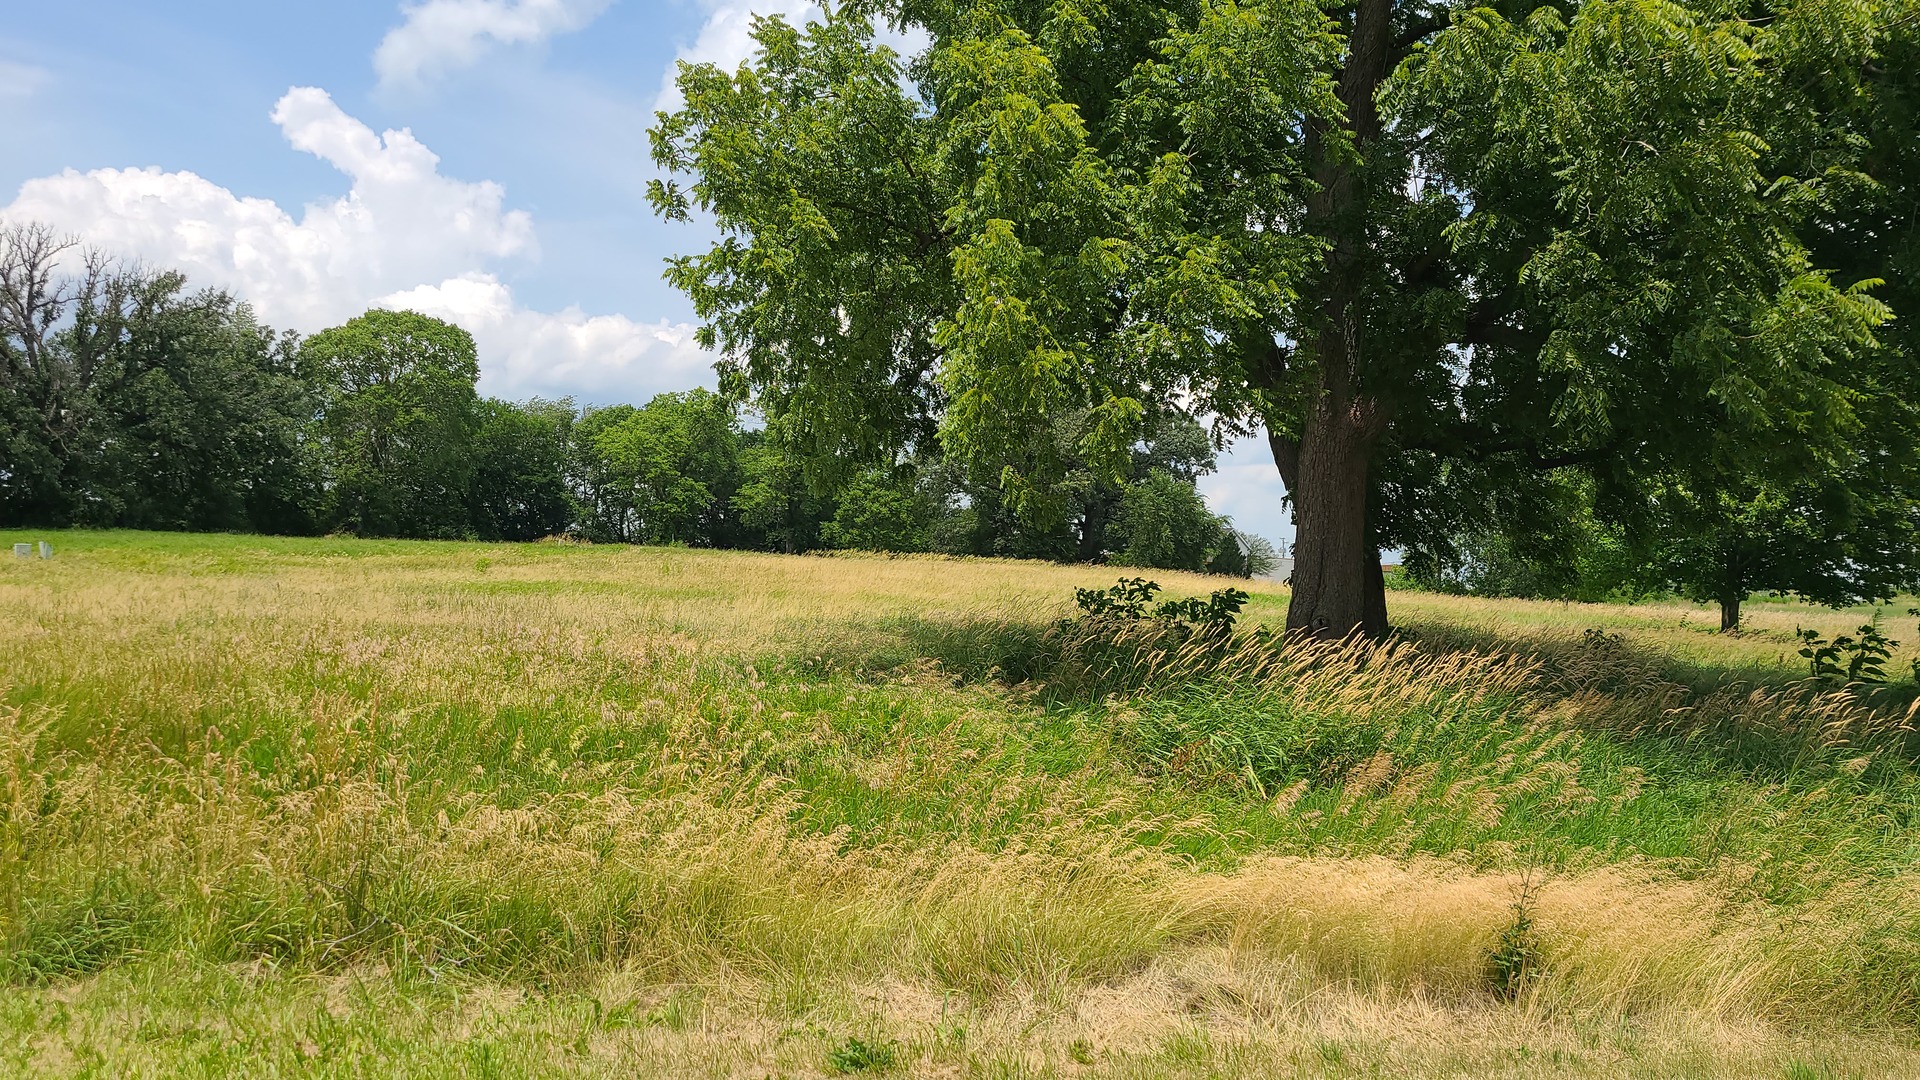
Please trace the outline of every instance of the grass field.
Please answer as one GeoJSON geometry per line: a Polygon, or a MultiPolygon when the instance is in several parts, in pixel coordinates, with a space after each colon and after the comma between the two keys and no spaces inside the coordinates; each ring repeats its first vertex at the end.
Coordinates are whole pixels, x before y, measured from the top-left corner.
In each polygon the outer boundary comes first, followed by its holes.
{"type": "MultiPolygon", "coordinates": [[[[929,558],[795,558],[692,550],[98,533],[0,534],[0,542],[52,538],[54,560],[0,560],[0,1075],[41,1076],[545,1076],[1840,1077],[1920,1077],[1920,775],[1913,766],[1911,681],[1868,695],[1806,685],[1792,630],[1849,631],[1874,614],[1755,602],[1749,632],[1727,638],[1704,609],[1492,602],[1396,592],[1389,599],[1407,638],[1384,648],[1242,642],[1200,651],[1058,631],[1075,587],[1111,584],[1116,570],[929,558]]],[[[1900,603],[1883,620],[1907,672],[1919,634],[1900,603]]],[[[1285,592],[1256,584],[1248,622],[1278,623],[1285,592]]],[[[1221,580],[1155,573],[1173,595],[1206,593],[1221,580]]]]}

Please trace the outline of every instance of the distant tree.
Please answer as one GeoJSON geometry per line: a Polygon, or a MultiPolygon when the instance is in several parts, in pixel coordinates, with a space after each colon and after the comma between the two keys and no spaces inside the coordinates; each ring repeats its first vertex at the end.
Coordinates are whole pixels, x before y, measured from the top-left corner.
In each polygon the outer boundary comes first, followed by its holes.
{"type": "Polygon", "coordinates": [[[1222,519],[1226,541],[1206,569],[1212,573],[1251,578],[1268,576],[1278,568],[1280,555],[1274,543],[1266,538],[1232,528],[1230,521],[1222,519]]]}
{"type": "Polygon", "coordinates": [[[832,498],[815,490],[802,463],[776,425],[741,434],[740,483],[731,500],[746,546],[791,553],[809,551],[821,543],[822,527],[836,512],[832,498]]]}
{"type": "Polygon", "coordinates": [[[470,532],[468,492],[473,470],[473,438],[478,421],[477,358],[472,336],[458,326],[414,312],[373,310],[342,325],[316,334],[303,343],[302,357],[322,378],[326,387],[318,429],[329,483],[329,525],[365,536],[458,537],[470,532]]]}
{"type": "Polygon", "coordinates": [[[595,542],[633,542],[633,485],[622,480],[614,463],[602,450],[602,434],[621,426],[638,411],[634,405],[620,404],[612,406],[587,408],[581,414],[574,427],[567,472],[569,484],[576,497],[575,524],[584,537],[595,542]]]}
{"type": "Polygon", "coordinates": [[[1718,605],[1722,632],[1738,630],[1746,597],[1759,591],[1792,594],[1815,603],[1837,606],[1890,598],[1920,586],[1920,501],[1912,488],[1890,488],[1859,472],[1777,484],[1745,476],[1722,476],[1713,488],[1674,480],[1652,494],[1656,541],[1651,571],[1693,601],[1718,605]]]}
{"type": "Polygon", "coordinates": [[[1206,430],[1185,413],[1167,408],[1143,419],[1139,440],[1106,469],[1084,457],[1079,448],[1093,417],[1085,410],[1064,410],[1052,420],[1039,443],[1016,455],[968,467],[959,461],[943,460],[923,471],[938,505],[945,508],[936,530],[942,536],[936,547],[965,553],[1087,562],[1105,562],[1118,548],[1110,530],[1131,485],[1160,470],[1189,487],[1215,467],[1215,452],[1206,430]],[[1028,471],[1037,457],[1052,457],[1061,464],[1051,480],[1026,484],[1027,504],[1046,503],[1053,509],[1042,515],[1020,512],[1001,481],[1007,470],[1028,471]]]}
{"type": "Polygon", "coordinates": [[[479,403],[472,446],[473,471],[469,486],[473,531],[480,539],[526,541],[566,532],[573,523],[575,509],[567,477],[573,430],[577,413],[571,401],[534,400],[519,404],[488,398],[479,403]]]}
{"type": "MultiPolygon", "coordinates": [[[[1541,472],[1498,471],[1461,478],[1457,464],[1449,470],[1451,484],[1434,484],[1455,502],[1408,530],[1416,539],[1403,550],[1407,583],[1427,590],[1483,596],[1586,601],[1630,598],[1665,587],[1646,565],[1652,528],[1636,493],[1606,492],[1582,471],[1567,469],[1541,472]]],[[[1436,497],[1429,491],[1429,509],[1436,497]]]]}
{"type": "MultiPolygon", "coordinates": [[[[1863,430],[1859,448],[1837,461],[1803,443],[1766,454],[1750,450],[1696,461],[1688,468],[1654,476],[1629,475],[1631,486],[1609,492],[1581,477],[1562,476],[1552,484],[1523,485],[1479,506],[1475,526],[1450,534],[1432,534],[1406,553],[1409,577],[1423,588],[1478,595],[1597,601],[1672,591],[1720,609],[1722,631],[1738,629],[1744,600],[1756,592],[1782,593],[1836,606],[1893,596],[1920,585],[1920,446],[1903,438],[1888,446],[1863,430]],[[1770,462],[1780,470],[1771,478],[1753,466],[1770,462]],[[1613,502],[1603,513],[1596,508],[1600,499],[1613,502]]],[[[1899,434],[1899,426],[1867,425],[1876,432],[1899,434]]]]}
{"type": "Polygon", "coordinates": [[[188,294],[182,274],[118,263],[99,251],[83,254],[71,276],[59,270],[70,245],[41,225],[0,225],[0,522],[175,529],[305,532],[313,527],[319,475],[306,434],[316,399],[292,343],[259,324],[248,307],[217,289],[188,294]]]}
{"type": "Polygon", "coordinates": [[[317,395],[299,361],[295,342],[260,325],[246,306],[215,290],[169,302],[133,321],[123,345],[144,354],[150,366],[120,387],[103,414],[111,433],[105,440],[100,473],[117,479],[121,494],[114,524],[151,529],[234,530],[305,533],[314,530],[322,494],[320,468],[310,435],[317,395]]]}
{"type": "Polygon", "coordinates": [[[1127,488],[1110,531],[1117,549],[1112,561],[1124,565],[1205,572],[1226,547],[1235,542],[1225,521],[1210,511],[1197,489],[1165,470],[1157,469],[1127,488]]]}
{"type": "Polygon", "coordinates": [[[656,395],[646,406],[592,410],[582,419],[576,434],[576,474],[583,482],[587,532],[595,538],[627,542],[718,546],[734,540],[731,500],[739,481],[739,431],[734,407],[726,398],[702,388],[686,392],[656,395]]]}
{"type": "Polygon", "coordinates": [[[839,494],[837,511],[822,530],[823,541],[834,547],[861,550],[899,552],[922,552],[930,549],[933,508],[925,490],[917,482],[911,469],[871,469],[856,476],[839,494]]]}

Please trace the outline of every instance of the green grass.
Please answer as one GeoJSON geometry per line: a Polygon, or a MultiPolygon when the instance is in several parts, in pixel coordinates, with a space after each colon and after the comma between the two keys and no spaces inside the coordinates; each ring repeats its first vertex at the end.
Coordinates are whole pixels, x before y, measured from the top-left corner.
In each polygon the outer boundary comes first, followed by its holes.
{"type": "MultiPolygon", "coordinates": [[[[21,1074],[558,1075],[704,1070],[722,1075],[1049,1070],[1116,1075],[1531,1075],[1546,1062],[1570,1075],[1898,1074],[1920,1060],[1920,799],[1899,692],[1863,695],[1800,684],[1767,635],[1773,622],[1837,617],[1773,604],[1750,635],[1699,642],[1682,609],[1505,604],[1417,596],[1396,613],[1410,640],[1384,650],[1247,639],[1226,653],[1166,649],[1152,635],[1056,630],[1074,587],[1106,582],[1111,572],[976,560],[775,557],[685,550],[63,532],[54,559],[0,563],[0,866],[0,1066],[21,1074]],[[1542,968],[1509,1002],[1495,964],[1521,899],[1542,968]]],[[[1277,622],[1285,594],[1260,586],[1248,620],[1277,622]]],[[[1170,593],[1201,594],[1219,582],[1168,574],[1170,593]]]]}

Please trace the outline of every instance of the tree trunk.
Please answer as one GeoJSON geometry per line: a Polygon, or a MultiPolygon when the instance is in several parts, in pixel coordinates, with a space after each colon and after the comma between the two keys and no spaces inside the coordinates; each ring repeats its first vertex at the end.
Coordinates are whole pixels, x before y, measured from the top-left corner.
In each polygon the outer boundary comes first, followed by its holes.
{"type": "Polygon", "coordinates": [[[1379,548],[1369,541],[1365,568],[1366,606],[1363,613],[1363,631],[1374,637],[1384,636],[1390,628],[1387,617],[1386,596],[1383,565],[1379,548]]]}
{"type": "Polygon", "coordinates": [[[1340,638],[1357,632],[1378,638],[1387,632],[1382,570],[1367,527],[1368,468],[1372,434],[1346,410],[1335,411],[1325,402],[1311,416],[1298,450],[1294,481],[1289,487],[1295,507],[1296,537],[1288,629],[1340,638]]]}
{"type": "Polygon", "coordinates": [[[1297,533],[1288,629],[1329,636],[1384,636],[1387,630],[1383,577],[1368,520],[1369,465],[1374,445],[1387,425],[1383,404],[1367,387],[1367,279],[1378,267],[1369,230],[1368,184],[1361,167],[1382,130],[1375,96],[1391,67],[1392,0],[1359,0],[1336,92],[1345,108],[1346,140],[1335,139],[1326,119],[1310,119],[1305,130],[1305,147],[1315,188],[1307,197],[1306,229],[1326,242],[1321,277],[1319,323],[1304,351],[1314,364],[1319,386],[1302,419],[1298,441],[1275,440],[1276,462],[1293,498],[1297,533]]]}
{"type": "Polygon", "coordinates": [[[1077,561],[1084,563],[1100,562],[1105,550],[1105,538],[1110,516],[1106,500],[1096,491],[1087,506],[1076,550],[1077,561]]]}
{"type": "Polygon", "coordinates": [[[1717,591],[1721,617],[1721,633],[1733,633],[1738,631],[1741,617],[1741,605],[1749,590],[1748,559],[1740,543],[1722,543],[1719,550],[1720,580],[1717,591]]]}

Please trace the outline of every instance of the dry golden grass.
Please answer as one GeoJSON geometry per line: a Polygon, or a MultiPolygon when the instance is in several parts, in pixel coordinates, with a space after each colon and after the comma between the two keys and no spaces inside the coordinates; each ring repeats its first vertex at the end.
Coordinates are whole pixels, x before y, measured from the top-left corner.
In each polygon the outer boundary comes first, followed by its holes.
{"type": "Polygon", "coordinates": [[[819,1077],[836,1074],[830,1056],[851,1037],[893,1051],[889,1075],[1244,1078],[1378,1076],[1447,1078],[1620,1077],[1911,1077],[1912,1051],[1871,1036],[1834,1036],[1817,1045],[1764,1026],[1668,1015],[1622,1024],[1569,1022],[1537,1011],[1332,988],[1295,970],[1212,951],[1172,951],[1138,973],[1086,987],[1066,1002],[1007,996],[980,1003],[899,979],[802,992],[732,977],[669,986],[623,971],[607,972],[560,992],[478,981],[435,985],[401,982],[378,970],[314,977],[235,969],[162,973],[144,969],[91,981],[33,1015],[43,1025],[11,1058],[14,1075],[73,1075],[104,1059],[123,1077],[274,1075],[819,1077]]]}
{"type": "MultiPolygon", "coordinates": [[[[807,663],[812,653],[901,650],[903,621],[1056,619],[1074,586],[1108,584],[1115,572],[972,560],[774,557],[673,550],[114,537],[68,539],[56,561],[0,564],[0,909],[14,982],[0,991],[0,1072],[28,1075],[823,1075],[849,1037],[888,1049],[902,1075],[1920,1076],[1920,1041],[1864,973],[1905,962],[1920,880],[1912,870],[1832,871],[1811,900],[1785,907],[1755,893],[1756,863],[1619,858],[1530,869],[1528,859],[1259,852],[1201,864],[1162,841],[1225,828],[1206,804],[1100,759],[1107,738],[1075,716],[1049,719],[1023,694],[911,666],[872,676],[807,663]],[[1535,972],[1505,1001],[1491,991],[1489,959],[1524,899],[1535,972]]],[[[1469,724],[1513,699],[1512,730],[1533,739],[1483,775],[1583,790],[1555,754],[1572,731],[1651,731],[1673,722],[1675,689],[1608,690],[1620,669],[1547,671],[1538,660],[1327,648],[1232,677],[1282,706],[1365,722],[1469,724]]],[[[1467,783],[1382,752],[1358,760],[1327,793],[1380,819],[1467,783]]],[[[1765,692],[1720,703],[1748,723],[1853,730],[1858,706],[1765,692]]],[[[1247,811],[1280,820],[1297,812],[1284,790],[1247,811]]],[[[1219,581],[1155,574],[1173,592],[1205,592],[1219,581]]],[[[1505,624],[1551,626],[1544,613],[1509,604],[1505,624]]],[[[1480,618],[1469,602],[1420,599],[1464,622],[1480,618]]],[[[1256,615],[1272,615],[1282,594],[1257,586],[1256,615]]]]}

